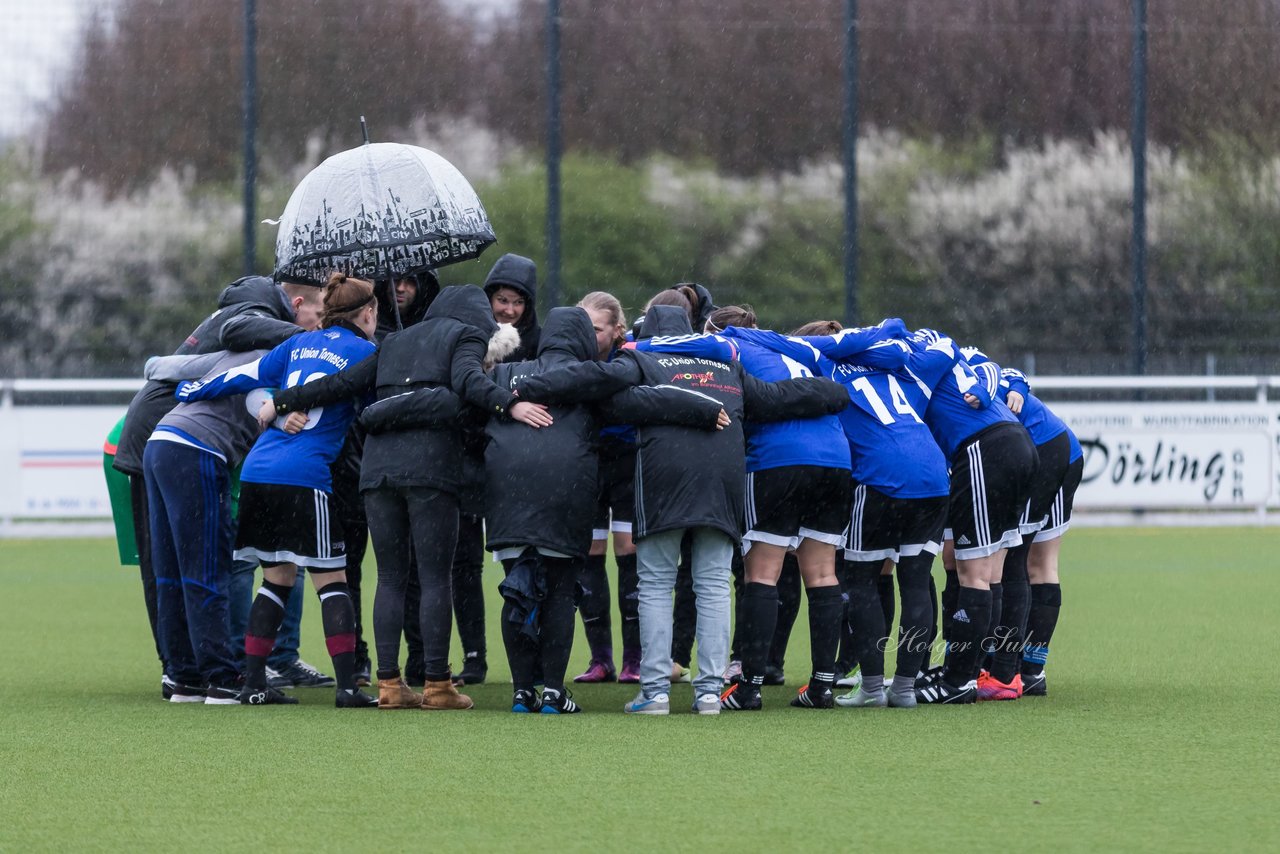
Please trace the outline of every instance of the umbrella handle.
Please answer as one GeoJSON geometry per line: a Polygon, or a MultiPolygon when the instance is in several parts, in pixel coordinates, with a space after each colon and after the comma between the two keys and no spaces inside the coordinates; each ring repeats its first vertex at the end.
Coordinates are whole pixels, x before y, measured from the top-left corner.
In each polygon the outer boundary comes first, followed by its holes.
{"type": "Polygon", "coordinates": [[[360,118],[360,122],[364,144],[368,145],[370,142],[365,116],[361,115],[360,118]]]}

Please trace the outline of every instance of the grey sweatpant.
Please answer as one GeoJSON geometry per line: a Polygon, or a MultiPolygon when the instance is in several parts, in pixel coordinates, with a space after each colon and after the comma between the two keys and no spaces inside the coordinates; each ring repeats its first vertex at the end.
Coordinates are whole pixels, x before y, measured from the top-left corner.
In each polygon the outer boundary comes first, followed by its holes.
{"type": "MultiPolygon", "coordinates": [[[[714,528],[700,527],[692,529],[692,582],[697,601],[697,675],[693,682],[695,697],[707,693],[719,694],[722,688],[722,675],[727,665],[731,631],[730,612],[730,579],[733,542],[726,534],[714,528]]],[[[638,597],[642,654],[640,675],[643,692],[648,698],[670,690],[673,601],[681,543],[685,530],[680,529],[646,536],[637,542],[638,597]]]]}

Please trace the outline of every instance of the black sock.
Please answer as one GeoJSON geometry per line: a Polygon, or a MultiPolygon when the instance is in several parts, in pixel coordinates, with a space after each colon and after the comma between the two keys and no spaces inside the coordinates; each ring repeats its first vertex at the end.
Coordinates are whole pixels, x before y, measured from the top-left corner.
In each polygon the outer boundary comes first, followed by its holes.
{"type": "MultiPolygon", "coordinates": [[[[1001,621],[1003,613],[1003,584],[999,583],[990,584],[992,599],[990,623],[983,641],[983,653],[979,661],[979,669],[986,669],[990,671],[994,663],[994,656],[997,644],[998,632],[1002,625],[1001,621]]],[[[979,674],[975,673],[975,678],[979,674]]]]}
{"type": "Polygon", "coordinates": [[[245,638],[245,660],[246,686],[258,689],[266,687],[266,662],[273,648],[278,631],[284,617],[286,603],[293,586],[280,585],[264,580],[251,606],[245,638]]]}
{"type": "Polygon", "coordinates": [[[911,557],[903,556],[898,565],[897,572],[902,608],[897,654],[896,674],[913,679],[926,663],[930,641],[930,620],[936,621],[929,594],[933,556],[927,553],[911,557]]]}
{"type": "Polygon", "coordinates": [[[961,687],[971,680],[980,659],[982,641],[990,622],[991,604],[991,594],[989,590],[960,587],[957,594],[957,609],[952,615],[953,637],[950,642],[950,649],[944,678],[952,687],[961,687]]]}
{"type": "Polygon", "coordinates": [[[928,645],[921,663],[922,669],[931,663],[933,649],[938,639],[940,631],[939,627],[940,609],[936,581],[930,568],[928,575],[928,593],[929,615],[927,619],[928,632],[926,638],[928,645]]]}
{"type": "Polygon", "coordinates": [[[807,592],[808,600],[812,663],[812,674],[810,683],[831,687],[835,679],[834,664],[840,639],[843,610],[843,597],[838,584],[823,587],[809,588],[807,592]]]}
{"type": "Polygon", "coordinates": [[[588,555],[578,581],[579,605],[584,631],[593,661],[613,663],[610,591],[606,569],[606,555],[588,555]]]}
{"type": "Polygon", "coordinates": [[[783,671],[785,662],[785,655],[792,629],[800,611],[802,595],[802,586],[798,563],[794,553],[788,553],[784,559],[782,571],[778,581],[778,613],[768,655],[768,665],[783,671]]]}
{"type": "Polygon", "coordinates": [[[1031,538],[1027,536],[1023,545],[1009,550],[1006,557],[1002,578],[1003,598],[1003,615],[996,633],[996,651],[991,670],[992,676],[1001,683],[1010,684],[1020,669],[1023,647],[1023,641],[1030,602],[1030,596],[1026,564],[1031,538]]]}
{"type": "Polygon", "coordinates": [[[1029,675],[1038,675],[1042,673],[1047,660],[1049,645],[1057,623],[1061,605],[1061,591],[1060,584],[1030,584],[1031,604],[1025,638],[1026,645],[1023,654],[1022,673],[1029,675]]]}
{"type": "Polygon", "coordinates": [[[570,559],[557,559],[543,556],[542,560],[546,569],[547,592],[542,604],[539,622],[539,646],[544,688],[564,692],[564,680],[573,641],[575,613],[573,593],[579,569],[577,561],[570,559]]]}
{"type": "Polygon", "coordinates": [[[946,644],[946,656],[950,656],[950,645],[954,639],[953,616],[957,609],[958,597],[960,588],[957,571],[945,572],[944,586],[941,596],[942,613],[941,626],[943,639],[946,644]]]}
{"type": "Polygon", "coordinates": [[[884,679],[884,652],[883,639],[886,634],[878,592],[878,580],[882,561],[858,561],[849,563],[850,580],[848,614],[853,636],[853,649],[860,668],[864,685],[871,684],[872,690],[884,679]]]}
{"type": "Polygon", "coordinates": [[[335,669],[335,678],[338,690],[352,690],[356,688],[354,675],[356,638],[354,608],[350,597],[348,585],[344,582],[333,582],[317,590],[321,605],[322,623],[327,647],[335,669]]]}
{"type": "Polygon", "coordinates": [[[890,634],[894,626],[895,607],[894,594],[894,578],[892,574],[888,575],[881,574],[877,580],[877,591],[882,611],[886,635],[890,634]]]}
{"type": "Polygon", "coordinates": [[[742,603],[743,613],[742,625],[743,636],[740,642],[744,681],[762,685],[770,647],[778,618],[778,595],[776,587],[756,582],[750,582],[745,585],[742,603]]]}
{"type": "Polygon", "coordinates": [[[618,572],[618,600],[621,625],[621,636],[624,660],[629,653],[638,661],[640,656],[640,636],[638,612],[638,583],[637,560],[635,553],[614,556],[618,572]]]}

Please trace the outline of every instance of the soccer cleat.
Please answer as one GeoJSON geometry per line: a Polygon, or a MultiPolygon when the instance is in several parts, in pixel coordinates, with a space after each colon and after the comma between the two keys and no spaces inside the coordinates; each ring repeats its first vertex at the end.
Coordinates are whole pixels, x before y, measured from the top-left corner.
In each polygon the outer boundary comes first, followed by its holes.
{"type": "Polygon", "coordinates": [[[932,680],[925,686],[916,688],[916,700],[918,704],[970,704],[975,702],[977,697],[977,687],[976,680],[971,680],[959,687],[953,686],[943,678],[939,677],[932,680]]]}
{"type": "Polygon", "coordinates": [[[723,681],[727,684],[731,683],[740,679],[742,675],[742,662],[739,660],[732,660],[724,672],[722,676],[723,681]]]}
{"type": "Polygon", "coordinates": [[[268,686],[279,689],[292,687],[307,688],[332,687],[336,686],[336,680],[300,659],[296,660],[277,671],[268,667],[268,686]]]}
{"type": "Polygon", "coordinates": [[[541,708],[542,702],[537,693],[531,690],[523,689],[515,691],[512,703],[512,712],[521,714],[538,713],[541,708]]]}
{"type": "Polygon", "coordinates": [[[581,708],[573,701],[572,696],[567,690],[562,693],[554,689],[545,689],[542,694],[541,709],[541,714],[555,715],[560,714],[573,714],[582,712],[581,708]]]}
{"type": "Polygon", "coordinates": [[[239,702],[244,705],[266,705],[281,704],[286,705],[299,703],[297,698],[286,695],[274,688],[267,686],[256,688],[245,686],[239,694],[239,702]]]}
{"type": "Polygon", "coordinates": [[[691,683],[691,672],[689,668],[673,661],[670,680],[672,684],[679,683],[691,683]]]}
{"type": "Polygon", "coordinates": [[[209,685],[205,692],[204,704],[215,705],[238,705],[241,689],[239,685],[227,686],[215,686],[209,685]]]}
{"type": "Polygon", "coordinates": [[[773,686],[785,684],[785,675],[782,668],[772,665],[767,665],[764,674],[764,683],[762,684],[773,686]]]}
{"type": "Polygon", "coordinates": [[[834,699],[831,687],[823,685],[806,685],[799,689],[798,695],[791,700],[790,705],[799,708],[830,709],[834,707],[834,699]]]}
{"type": "Polygon", "coordinates": [[[379,708],[379,699],[369,695],[357,689],[337,689],[335,696],[335,708],[379,708]]]}
{"type": "Polygon", "coordinates": [[[1047,696],[1047,682],[1046,675],[1043,671],[1038,674],[1020,674],[1023,685],[1022,696],[1047,696]]]}
{"type": "Polygon", "coordinates": [[[177,685],[169,676],[162,674],[161,687],[162,699],[166,701],[170,700],[172,696],[174,687],[177,685]]]}
{"type": "Polygon", "coordinates": [[[455,687],[461,687],[465,685],[476,685],[484,683],[487,675],[487,662],[483,653],[473,652],[464,654],[464,667],[461,672],[453,675],[452,680],[455,687]]]}
{"type": "Polygon", "coordinates": [[[695,714],[702,715],[718,715],[721,710],[721,704],[719,696],[713,693],[706,693],[698,696],[692,706],[692,710],[695,714]]]}
{"type": "Polygon", "coordinates": [[[640,679],[639,668],[640,660],[630,660],[624,659],[622,668],[618,675],[618,683],[634,684],[639,683],[640,679]]]}
{"type": "Polygon", "coordinates": [[[593,660],[585,671],[572,679],[576,683],[598,683],[613,682],[617,680],[618,676],[611,661],[601,660],[593,660]]]}
{"type": "Polygon", "coordinates": [[[918,704],[914,692],[909,694],[895,692],[891,690],[886,690],[887,705],[891,708],[915,708],[918,704]]]}
{"type": "Polygon", "coordinates": [[[389,710],[396,709],[419,708],[422,702],[422,695],[411,690],[403,678],[378,679],[378,707],[389,710]]]}
{"type": "Polygon", "coordinates": [[[758,711],[762,709],[762,699],[759,687],[740,680],[729,685],[719,698],[721,708],[728,711],[758,711]]]}
{"type": "Polygon", "coordinates": [[[834,702],[841,707],[864,708],[877,707],[886,707],[888,703],[887,692],[882,689],[877,692],[865,692],[860,684],[857,689],[852,690],[845,694],[834,698],[834,702]]]}
{"type": "Polygon", "coordinates": [[[853,670],[848,671],[846,675],[836,680],[834,684],[836,688],[856,689],[862,686],[862,677],[859,666],[855,666],[853,670]]]}
{"type": "Polygon", "coordinates": [[[977,682],[977,699],[981,701],[993,701],[1016,700],[1022,695],[1023,685],[1020,673],[1015,675],[1010,683],[1003,683],[999,681],[985,670],[977,682]]]}
{"type": "Polygon", "coordinates": [[[206,690],[201,687],[187,686],[171,681],[167,700],[172,703],[206,703],[206,690]]]}
{"type": "Polygon", "coordinates": [[[945,666],[943,665],[933,665],[926,668],[919,673],[916,680],[916,686],[917,690],[931,684],[940,678],[945,666]]]}
{"type": "Polygon", "coordinates": [[[669,695],[665,693],[660,693],[651,698],[646,697],[642,691],[631,701],[624,705],[624,713],[638,715],[669,715],[669,695]]]}

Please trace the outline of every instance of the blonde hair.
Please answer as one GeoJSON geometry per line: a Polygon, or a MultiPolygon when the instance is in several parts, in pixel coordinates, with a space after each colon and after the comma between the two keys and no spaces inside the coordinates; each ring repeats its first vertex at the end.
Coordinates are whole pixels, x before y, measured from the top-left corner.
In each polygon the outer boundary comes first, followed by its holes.
{"type": "Polygon", "coordinates": [[[360,311],[374,300],[374,287],[372,282],[347,276],[339,271],[330,275],[323,291],[323,309],[321,315],[321,328],[328,328],[341,321],[353,321],[360,311]]]}
{"type": "Polygon", "coordinates": [[[793,331],[791,335],[800,337],[807,336],[814,336],[831,335],[842,330],[842,326],[840,322],[833,320],[819,320],[807,323],[793,331]]]}
{"type": "Polygon", "coordinates": [[[612,326],[626,328],[626,320],[622,305],[618,299],[610,293],[601,291],[597,291],[586,294],[576,305],[588,311],[601,311],[606,313],[612,326]]]}

